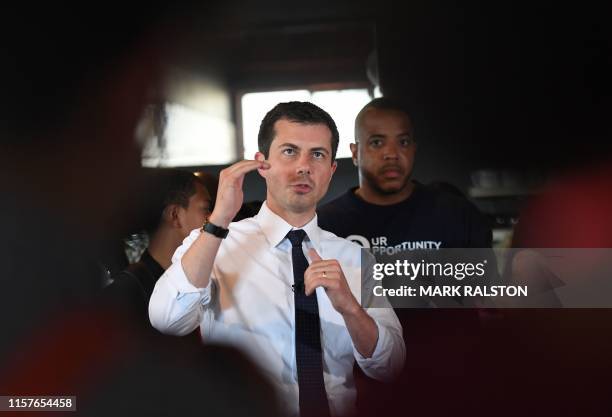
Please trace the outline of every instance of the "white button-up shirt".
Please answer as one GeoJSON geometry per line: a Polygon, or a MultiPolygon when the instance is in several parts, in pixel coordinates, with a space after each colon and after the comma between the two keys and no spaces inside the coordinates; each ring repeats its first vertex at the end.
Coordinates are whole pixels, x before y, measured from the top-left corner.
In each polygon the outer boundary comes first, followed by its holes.
{"type": "MultiPolygon", "coordinates": [[[[175,253],[170,267],[157,282],[149,304],[149,314],[152,325],[161,332],[176,335],[186,335],[199,325],[203,341],[233,345],[246,353],[262,370],[278,388],[280,398],[288,414],[299,415],[299,392],[295,351],[295,330],[293,280],[291,245],[286,236],[293,227],[269,209],[265,202],[257,216],[231,224],[229,234],[221,245],[215,260],[209,285],[205,288],[197,288],[190,283],[182,267],[181,258],[200,234],[199,230],[192,231],[175,253]]],[[[353,413],[356,394],[353,376],[353,367],[355,359],[367,376],[381,380],[388,380],[400,371],[406,358],[400,323],[392,308],[373,308],[365,310],[375,321],[378,328],[378,340],[372,356],[366,359],[355,349],[342,316],[334,309],[324,289],[320,287],[315,290],[319,308],[325,386],[332,416],[353,413]]],[[[303,228],[307,235],[303,243],[304,252],[309,262],[308,248],[314,248],[323,259],[335,259],[339,261],[350,288],[357,300],[361,300],[361,251],[359,246],[319,228],[316,216],[303,228]]]]}

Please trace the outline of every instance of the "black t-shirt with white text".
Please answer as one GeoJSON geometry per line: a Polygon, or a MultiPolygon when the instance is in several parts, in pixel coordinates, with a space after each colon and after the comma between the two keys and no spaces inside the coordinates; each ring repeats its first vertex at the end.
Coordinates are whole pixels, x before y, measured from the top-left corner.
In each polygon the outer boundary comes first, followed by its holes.
{"type": "Polygon", "coordinates": [[[370,248],[374,255],[392,255],[397,252],[403,250],[454,248],[484,248],[491,247],[492,237],[486,218],[467,200],[447,192],[435,190],[416,182],[413,191],[407,199],[399,203],[385,206],[368,203],[355,195],[356,186],[341,196],[318,209],[318,225],[323,229],[359,244],[363,247],[370,248]]]}

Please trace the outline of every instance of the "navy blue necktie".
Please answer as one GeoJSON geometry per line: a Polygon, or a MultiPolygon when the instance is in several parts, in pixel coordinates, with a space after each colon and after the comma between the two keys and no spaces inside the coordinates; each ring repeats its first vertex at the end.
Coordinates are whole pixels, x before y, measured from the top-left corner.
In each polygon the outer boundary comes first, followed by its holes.
{"type": "Polygon", "coordinates": [[[293,230],[286,234],[292,245],[292,257],[294,280],[295,319],[295,335],[296,357],[299,391],[299,405],[301,417],[318,417],[329,416],[329,407],[324,384],[322,354],[320,334],[320,320],[316,292],[307,297],[304,291],[304,274],[309,264],[303,252],[302,242],[306,234],[303,230],[293,230]]]}

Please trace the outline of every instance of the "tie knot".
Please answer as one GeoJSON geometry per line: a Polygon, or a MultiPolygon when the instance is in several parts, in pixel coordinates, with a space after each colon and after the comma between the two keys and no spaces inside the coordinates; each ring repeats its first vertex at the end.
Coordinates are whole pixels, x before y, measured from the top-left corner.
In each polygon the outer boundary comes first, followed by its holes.
{"type": "Polygon", "coordinates": [[[302,242],[306,235],[306,231],[299,229],[295,230],[293,230],[288,233],[287,237],[290,241],[293,247],[301,247],[302,242]]]}

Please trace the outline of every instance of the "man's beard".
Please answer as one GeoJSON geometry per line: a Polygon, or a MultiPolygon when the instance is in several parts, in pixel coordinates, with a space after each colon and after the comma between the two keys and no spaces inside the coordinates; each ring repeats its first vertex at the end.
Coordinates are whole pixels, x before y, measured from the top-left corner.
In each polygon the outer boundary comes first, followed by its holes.
{"type": "Polygon", "coordinates": [[[370,171],[366,170],[362,170],[361,174],[363,178],[374,192],[380,195],[386,196],[393,195],[399,193],[405,189],[408,185],[410,181],[410,175],[405,175],[402,182],[397,185],[384,185],[384,180],[381,180],[379,176],[370,171]]]}

